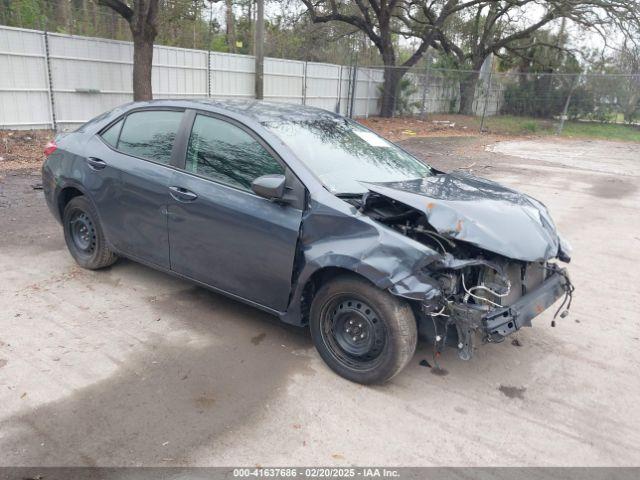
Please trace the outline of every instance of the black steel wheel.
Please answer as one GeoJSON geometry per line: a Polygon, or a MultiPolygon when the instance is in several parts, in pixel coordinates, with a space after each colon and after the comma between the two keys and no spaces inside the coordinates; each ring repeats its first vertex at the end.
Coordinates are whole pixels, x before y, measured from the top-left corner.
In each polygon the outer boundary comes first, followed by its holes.
{"type": "Polygon", "coordinates": [[[77,250],[85,254],[90,255],[95,251],[96,245],[96,233],[95,228],[91,219],[86,212],[78,209],[73,211],[72,215],[69,221],[71,225],[69,225],[72,239],[77,250]]]}
{"type": "Polygon", "coordinates": [[[90,201],[83,196],[78,196],[71,199],[65,207],[63,214],[63,224],[65,239],[69,251],[77,263],[81,266],[88,269],[99,269],[113,264],[117,258],[115,254],[108,249],[94,208],[90,201]]]}
{"type": "Polygon", "coordinates": [[[322,329],[321,333],[324,344],[337,359],[355,369],[369,369],[380,357],[386,344],[386,332],[384,323],[378,320],[379,316],[369,304],[364,300],[351,295],[338,295],[323,308],[322,329]]]}
{"type": "Polygon", "coordinates": [[[320,288],[314,297],[311,308],[310,319],[311,332],[316,348],[329,367],[345,378],[360,383],[368,384],[385,382],[394,376],[406,365],[413,355],[417,342],[417,330],[415,318],[409,305],[403,300],[377,288],[364,279],[354,275],[344,275],[331,280],[320,288]]]}

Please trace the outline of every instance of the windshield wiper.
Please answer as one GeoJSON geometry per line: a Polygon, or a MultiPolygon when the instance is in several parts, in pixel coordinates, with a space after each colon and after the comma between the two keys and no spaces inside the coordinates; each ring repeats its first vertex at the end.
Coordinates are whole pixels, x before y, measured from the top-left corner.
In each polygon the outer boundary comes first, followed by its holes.
{"type": "Polygon", "coordinates": [[[361,192],[363,193],[338,193],[334,194],[336,197],[341,198],[360,198],[365,192],[361,192]]]}

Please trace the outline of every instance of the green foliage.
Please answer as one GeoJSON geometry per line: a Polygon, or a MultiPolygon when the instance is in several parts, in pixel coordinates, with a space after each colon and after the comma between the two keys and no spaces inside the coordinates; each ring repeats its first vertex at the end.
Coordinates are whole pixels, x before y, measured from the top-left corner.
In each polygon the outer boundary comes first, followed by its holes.
{"type": "Polygon", "coordinates": [[[566,99],[571,88],[570,86],[562,86],[554,85],[553,77],[549,76],[543,76],[531,78],[521,78],[516,82],[508,85],[504,92],[504,102],[500,113],[509,115],[528,116],[543,118],[550,118],[558,115],[562,113],[566,99]]]}
{"type": "Polygon", "coordinates": [[[504,91],[504,100],[501,110],[502,114],[534,117],[539,118],[557,118],[563,114],[567,99],[569,99],[567,114],[569,120],[586,120],[607,123],[613,123],[621,121],[621,115],[624,119],[625,107],[629,102],[622,92],[628,79],[624,77],[601,77],[597,76],[571,77],[553,77],[549,75],[541,75],[533,76],[529,75],[507,85],[504,91]]]}
{"type": "Polygon", "coordinates": [[[211,50],[213,51],[224,52],[228,52],[228,46],[226,42],[226,39],[224,35],[216,35],[212,38],[211,45],[211,50]]]}
{"type": "MultiPolygon", "coordinates": [[[[416,101],[412,101],[411,97],[417,93],[418,89],[413,84],[409,78],[403,77],[398,83],[396,93],[396,97],[395,114],[401,116],[414,114],[416,110],[420,105],[420,103],[416,101]]],[[[381,100],[383,91],[384,86],[382,84],[377,87],[378,91],[378,95],[381,100]]]]}
{"type": "Polygon", "coordinates": [[[47,4],[46,0],[5,0],[0,2],[0,23],[13,26],[22,26],[23,24],[35,28],[45,24],[47,4]]]}
{"type": "Polygon", "coordinates": [[[538,125],[536,122],[532,121],[527,121],[522,124],[522,129],[524,132],[531,133],[535,133],[538,129],[538,125]]]}
{"type": "Polygon", "coordinates": [[[420,106],[419,102],[413,101],[410,99],[418,91],[411,81],[411,80],[405,77],[401,79],[398,85],[396,101],[396,114],[403,115],[407,115],[415,113],[415,109],[420,106]]]}

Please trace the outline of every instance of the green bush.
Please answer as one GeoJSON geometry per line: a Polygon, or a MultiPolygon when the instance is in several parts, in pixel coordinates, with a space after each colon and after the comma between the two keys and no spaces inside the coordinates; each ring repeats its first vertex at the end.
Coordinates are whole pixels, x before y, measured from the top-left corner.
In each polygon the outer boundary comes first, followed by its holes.
{"type": "Polygon", "coordinates": [[[547,75],[520,80],[516,83],[509,84],[504,90],[504,102],[500,113],[519,116],[528,116],[536,118],[556,118],[563,114],[567,98],[571,95],[567,111],[568,118],[572,120],[585,119],[601,122],[614,122],[617,117],[619,106],[614,98],[609,98],[603,93],[598,93],[587,85],[574,86],[570,78],[562,80],[547,75]]]}
{"type": "MultiPolygon", "coordinates": [[[[412,102],[411,97],[418,91],[409,78],[403,78],[399,81],[396,92],[395,114],[401,116],[414,114],[416,109],[420,106],[420,102],[412,102]]],[[[383,93],[384,86],[379,84],[378,89],[379,95],[378,104],[380,105],[383,93]]]]}

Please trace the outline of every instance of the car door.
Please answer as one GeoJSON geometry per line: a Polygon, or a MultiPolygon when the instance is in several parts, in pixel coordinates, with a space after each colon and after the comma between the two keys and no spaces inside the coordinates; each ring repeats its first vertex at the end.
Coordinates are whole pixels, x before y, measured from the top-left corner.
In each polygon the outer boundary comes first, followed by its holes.
{"type": "Polygon", "coordinates": [[[169,269],[169,250],[166,209],[169,200],[168,189],[173,170],[171,166],[172,148],[185,110],[134,110],[93,138],[87,148],[91,156],[85,159],[91,173],[86,186],[97,207],[106,238],[119,251],[139,260],[169,269]]]}
{"type": "Polygon", "coordinates": [[[182,170],[175,172],[170,186],[172,198],[169,208],[169,239],[172,270],[226,292],[277,311],[285,310],[289,299],[294,261],[304,201],[304,187],[265,143],[241,124],[219,116],[192,113],[195,117],[191,131],[185,146],[185,162],[182,170]],[[255,195],[251,189],[251,182],[260,175],[287,174],[287,185],[290,191],[302,193],[302,201],[280,204],[255,195]]]}

